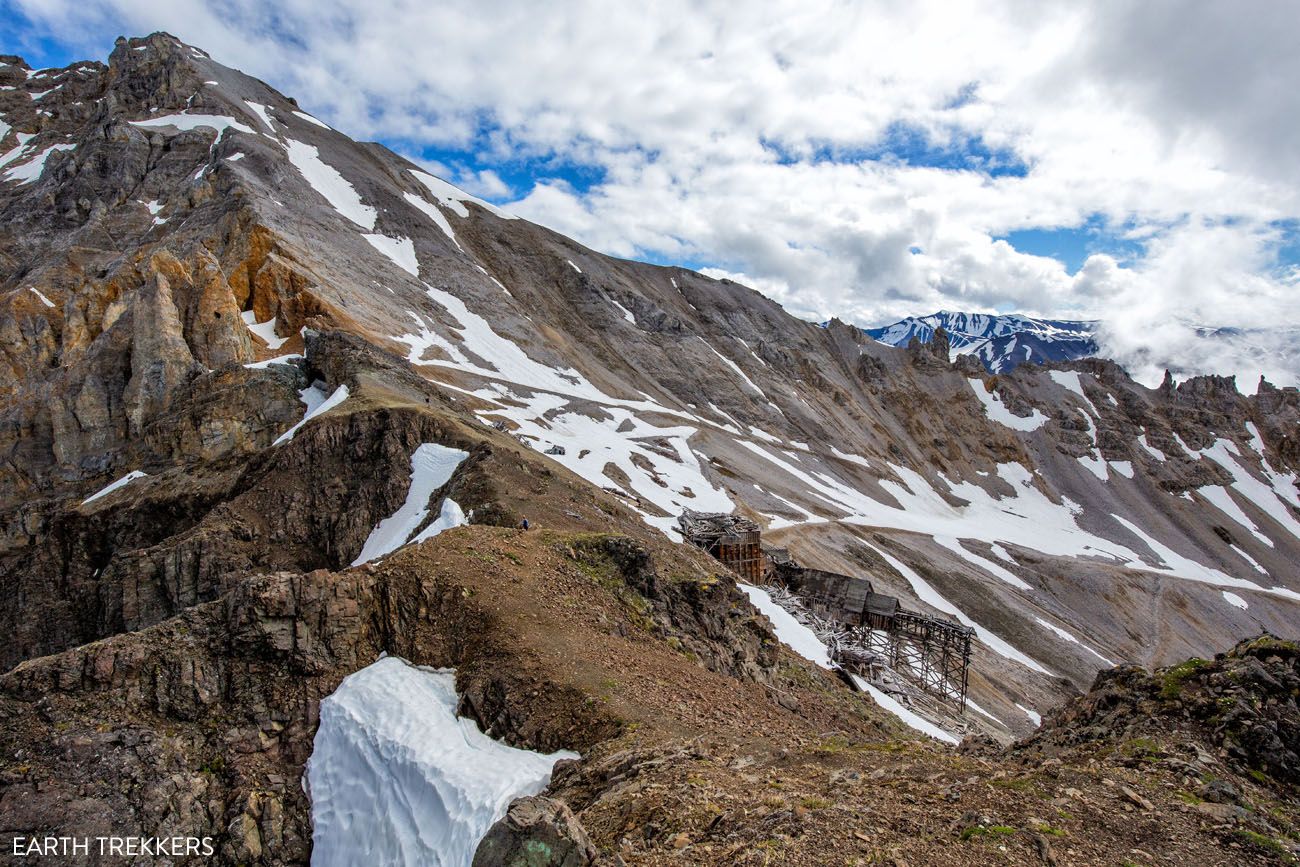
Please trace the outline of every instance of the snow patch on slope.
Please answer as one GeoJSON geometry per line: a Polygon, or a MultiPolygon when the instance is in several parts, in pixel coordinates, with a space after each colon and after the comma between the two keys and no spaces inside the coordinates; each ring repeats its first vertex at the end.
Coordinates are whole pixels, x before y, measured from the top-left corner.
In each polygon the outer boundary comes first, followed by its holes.
{"type": "Polygon", "coordinates": [[[354,187],[334,168],[321,160],[318,149],[311,145],[288,139],[285,144],[288,157],[304,178],[336,211],[354,223],[369,231],[374,229],[377,217],[376,209],[364,203],[354,187]]]}
{"type": "Polygon", "coordinates": [[[297,353],[291,353],[261,361],[244,364],[244,367],[250,369],[266,369],[273,365],[290,365],[296,360],[303,359],[304,355],[297,353]]]}
{"type": "MultiPolygon", "coordinates": [[[[1233,476],[1232,488],[1279,525],[1296,537],[1300,539],[1300,521],[1295,518],[1289,506],[1300,505],[1300,498],[1296,498],[1294,492],[1294,476],[1285,476],[1275,472],[1265,463],[1261,461],[1261,470],[1270,479],[1268,483],[1263,482],[1253,476],[1240,460],[1240,454],[1234,443],[1225,439],[1219,439],[1207,449],[1188,452],[1215,461],[1233,476]]],[[[1251,522],[1250,526],[1257,536],[1264,538],[1258,527],[1251,522]]],[[[1271,547],[1272,542],[1265,539],[1271,547]]]]}
{"type": "Polygon", "coordinates": [[[437,205],[431,203],[420,197],[408,192],[404,192],[403,196],[408,203],[426,216],[456,245],[457,249],[463,251],[448,220],[437,205]]]}
{"type": "Polygon", "coordinates": [[[974,629],[979,640],[1001,656],[1045,675],[1054,676],[1053,672],[973,620],[936,591],[927,581],[905,564],[879,548],[864,542],[907,580],[916,596],[931,607],[954,618],[964,625],[974,629]]]}
{"type": "Polygon", "coordinates": [[[277,446],[291,440],[298,430],[314,418],[325,413],[342,403],[349,395],[349,388],[345,385],[341,385],[331,394],[327,396],[319,385],[314,384],[300,391],[300,398],[307,407],[307,411],[304,418],[278,437],[273,444],[277,446]]]}
{"type": "MultiPolygon", "coordinates": [[[[1177,553],[1148,534],[1134,523],[1117,515],[1112,516],[1145,543],[1165,565],[1162,571],[1170,572],[1183,579],[1223,587],[1230,587],[1251,590],[1300,601],[1300,594],[1285,587],[1265,588],[1243,579],[1233,578],[1218,570],[1204,565],[1177,553]]],[[[1152,570],[1140,561],[1136,560],[1127,565],[1132,568],[1152,570]]]]}
{"type": "Polygon", "coordinates": [[[490,382],[474,394],[501,407],[477,413],[487,421],[504,418],[517,424],[516,433],[542,451],[558,445],[566,452],[551,457],[600,488],[622,483],[605,472],[611,465],[627,478],[625,492],[637,499],[633,505],[651,525],[673,536],[676,516],[686,507],[704,511],[730,512],[735,507],[725,492],[708,480],[688,441],[698,428],[688,425],[659,426],[648,422],[637,413],[661,415],[695,421],[699,420],[646,399],[630,400],[608,396],[575,369],[550,367],[531,358],[519,345],[496,332],[489,322],[451,292],[425,285],[429,297],[451,316],[460,341],[444,339],[416,311],[408,311],[421,330],[392,338],[411,347],[407,358],[414,363],[476,375],[490,382]],[[425,352],[434,346],[442,350],[449,359],[424,359],[425,352]],[[569,406],[574,402],[596,404],[598,408],[569,406]]]}
{"type": "Polygon", "coordinates": [[[565,452],[551,457],[595,486],[607,488],[617,484],[637,500],[629,504],[643,515],[644,520],[674,538],[676,517],[686,508],[709,512],[730,512],[735,508],[725,491],[710,482],[688,440],[698,429],[688,425],[657,426],[643,419],[630,408],[606,404],[596,411],[581,407],[569,408],[569,399],[559,395],[540,393],[528,397],[500,387],[479,392],[498,401],[502,408],[479,412],[483,419],[506,418],[518,425],[515,433],[544,451],[559,445],[565,452]],[[618,480],[606,471],[612,468],[623,478],[618,480]],[[524,404],[516,408],[507,402],[524,404]]]}
{"type": "Polygon", "coordinates": [[[1094,656],[1109,667],[1116,666],[1115,662],[1105,657],[1082,642],[1072,634],[1064,629],[1055,625],[1041,617],[1036,616],[1035,619],[1039,624],[1069,643],[1077,645],[1094,656]]]}
{"type": "Polygon", "coordinates": [[[635,315],[611,296],[608,300],[620,311],[624,320],[634,325],[636,325],[635,315]]]}
{"type": "Polygon", "coordinates": [[[458,698],[453,671],[421,668],[395,657],[385,657],[344,679],[336,691],[321,702],[319,726],[304,777],[312,805],[313,867],[416,867],[467,867],[483,837],[515,798],[535,794],[547,786],[555,762],[579,757],[564,751],[546,755],[510,747],[483,734],[472,720],[457,717],[458,698]]]}
{"type": "Polygon", "coordinates": [[[291,113],[297,117],[307,122],[327,130],[332,130],[332,128],[318,119],[306,113],[296,110],[291,113]]]}
{"type": "Polygon", "coordinates": [[[509,220],[519,219],[514,215],[506,212],[492,204],[469,194],[451,184],[425,172],[410,170],[409,174],[422,184],[441,203],[463,218],[468,217],[469,212],[464,203],[471,202],[487,210],[499,218],[509,220]]]}
{"type": "Polygon", "coordinates": [[[748,598],[752,605],[771,621],[774,632],[779,640],[800,656],[825,669],[831,669],[833,665],[826,646],[810,628],[800,623],[787,611],[773,601],[767,590],[759,587],[737,582],[737,586],[748,598]]]}
{"type": "MultiPolygon", "coordinates": [[[[395,513],[379,522],[366,540],[360,553],[351,565],[356,566],[386,555],[405,545],[416,530],[427,519],[429,498],[448,482],[458,467],[468,456],[467,452],[433,443],[425,443],[416,448],[411,457],[411,478],[405,503],[395,513]]],[[[422,540],[436,534],[421,534],[422,540]]]]}
{"type": "MultiPolygon", "coordinates": [[[[911,728],[928,736],[956,746],[961,742],[958,737],[944,730],[908,709],[894,698],[856,675],[851,675],[852,680],[862,691],[868,695],[883,709],[891,713],[911,728]]],[[[986,712],[979,711],[992,719],[997,720],[986,712]]]]}
{"type": "Polygon", "coordinates": [[[701,337],[700,339],[711,352],[715,355],[726,365],[755,393],[771,403],[765,394],[743,371],[735,362],[725,356],[705,340],[701,337]]]}
{"type": "Polygon", "coordinates": [[[1197,488],[1198,493],[1228,517],[1249,531],[1259,540],[1270,547],[1274,547],[1274,542],[1262,532],[1231,497],[1227,489],[1221,486],[1210,485],[1197,488]]]}
{"type": "Polygon", "coordinates": [[[38,179],[43,172],[46,161],[51,154],[58,151],[75,149],[76,144],[55,144],[46,148],[28,160],[13,166],[6,171],[5,175],[6,179],[22,184],[30,183],[38,179]]]}
{"type": "Polygon", "coordinates": [[[81,505],[86,505],[111,493],[123,487],[137,479],[146,477],[147,473],[137,470],[129,473],[106,486],[82,501],[81,505]]]}
{"type": "Polygon", "coordinates": [[[256,314],[252,309],[241,313],[241,318],[251,333],[258,337],[272,350],[278,349],[290,338],[278,336],[276,332],[277,316],[263,323],[257,323],[256,314]]]}
{"type": "Polygon", "coordinates": [[[1035,431],[1048,421],[1048,417],[1034,407],[1029,417],[1021,417],[1014,414],[1005,406],[997,393],[987,391],[983,381],[978,379],[968,379],[971,389],[984,406],[989,419],[1010,428],[1023,432],[1035,431]]]}
{"type": "Polygon", "coordinates": [[[1033,588],[1013,573],[1001,566],[975,554],[964,547],[957,538],[939,535],[934,537],[936,542],[969,562],[986,571],[1008,584],[1021,590],[1030,592],[1033,588]]]}
{"type": "Polygon", "coordinates": [[[16,134],[17,144],[2,156],[0,156],[0,169],[8,165],[20,157],[25,151],[30,140],[36,136],[32,134],[20,132],[16,134]]]}
{"type": "Polygon", "coordinates": [[[275,133],[275,127],[267,106],[259,103],[253,102],[249,100],[244,100],[245,104],[254,112],[270,132],[275,133]]]}
{"type": "Polygon", "coordinates": [[[202,127],[214,130],[219,140],[227,129],[234,129],[242,133],[255,134],[255,130],[227,116],[180,113],[129,122],[134,126],[145,128],[172,127],[180,131],[187,131],[202,127]]]}
{"type": "Polygon", "coordinates": [[[1154,447],[1148,442],[1146,431],[1143,429],[1143,433],[1139,436],[1137,441],[1140,446],[1157,461],[1162,463],[1167,461],[1167,457],[1165,453],[1154,447]]]}
{"type": "Polygon", "coordinates": [[[1096,417],[1100,415],[1095,405],[1085,393],[1079,372],[1075,371],[1050,370],[1048,375],[1053,381],[1069,390],[1079,397],[1091,411],[1092,416],[1096,417]]]}
{"type": "Polygon", "coordinates": [[[381,234],[363,234],[362,237],[376,249],[399,267],[418,278],[419,274],[419,265],[413,241],[406,237],[392,237],[381,234]]]}
{"type": "Polygon", "coordinates": [[[1240,609],[1244,610],[1248,609],[1248,603],[1238,595],[1227,591],[1222,591],[1222,595],[1225,601],[1231,605],[1240,609]]]}

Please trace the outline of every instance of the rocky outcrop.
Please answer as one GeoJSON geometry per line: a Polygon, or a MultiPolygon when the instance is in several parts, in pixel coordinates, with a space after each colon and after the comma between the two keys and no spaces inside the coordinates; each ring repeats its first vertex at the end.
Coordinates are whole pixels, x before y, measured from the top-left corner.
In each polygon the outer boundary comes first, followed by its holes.
{"type": "Polygon", "coordinates": [[[355,339],[314,337],[305,366],[273,365],[253,379],[232,371],[200,375],[200,386],[164,390],[173,406],[163,419],[146,430],[143,439],[166,437],[180,466],[168,469],[145,463],[152,475],[83,508],[77,498],[54,498],[24,505],[2,516],[8,542],[0,548],[0,573],[16,591],[0,600],[0,621],[14,638],[0,652],[0,668],[120,632],[148,627],[192,605],[215,599],[234,583],[256,572],[347,567],[375,525],[402,505],[408,488],[411,452],[425,442],[441,442],[472,453],[452,487],[464,507],[490,516],[496,507],[493,484],[475,469],[490,452],[455,423],[414,408],[363,410],[368,383],[384,377],[388,396],[400,394],[423,407],[442,406],[440,393],[409,373],[384,376],[393,359],[355,339]],[[301,418],[304,409],[295,392],[317,375],[330,378],[329,389],[351,383],[356,402],[305,427],[291,441],[246,463],[203,458],[205,438],[238,444],[241,430],[216,419],[234,409],[259,431],[247,445],[265,442],[301,418]]]}
{"type": "Polygon", "coordinates": [[[493,825],[476,850],[473,860],[474,867],[587,867],[598,862],[599,854],[567,805],[560,801],[543,796],[516,799],[509,807],[506,816],[493,825]]]}
{"type": "Polygon", "coordinates": [[[1265,635],[1242,642],[1211,660],[1195,659],[1150,673],[1136,666],[1121,666],[1101,672],[1091,691],[1067,704],[1045,723],[1042,731],[1026,741],[1020,749],[1033,751],[1053,745],[1131,738],[1152,730],[1167,730],[1178,725],[1195,727],[1209,750],[1226,758],[1242,773],[1262,775],[1294,788],[1300,781],[1300,645],[1265,635]]]}
{"type": "MultiPolygon", "coordinates": [[[[549,578],[537,579],[534,565],[573,562],[563,551],[585,544],[583,537],[544,539],[542,534],[477,527],[465,554],[464,536],[406,551],[376,568],[263,575],[234,583],[219,599],[195,605],[151,627],[22,663],[0,679],[0,828],[25,835],[56,827],[62,835],[159,833],[215,838],[220,863],[305,864],[310,837],[307,800],[298,781],[310,752],[320,701],[348,674],[388,652],[424,665],[455,667],[463,710],[497,738],[536,749],[592,748],[620,733],[626,723],[580,680],[594,667],[553,651],[558,630],[567,630],[566,647],[588,644],[601,634],[570,620],[576,602],[607,612],[596,623],[636,648],[674,646],[669,638],[647,632],[618,586],[658,581],[644,563],[626,575],[615,565],[610,584],[582,582],[580,595],[554,597],[549,578]],[[478,576],[475,565],[497,545],[493,539],[511,540],[517,553],[478,576]],[[521,632],[522,622],[500,614],[504,602],[546,619],[536,633],[521,632]],[[78,771],[96,752],[108,755],[91,776],[78,771]]],[[[570,815],[539,801],[539,814],[514,811],[521,832],[554,842],[555,850],[586,859],[592,852],[570,815]]],[[[682,675],[701,665],[680,649],[659,654],[682,675]]],[[[740,609],[729,614],[736,626],[760,621],[740,609]]],[[[723,659],[726,651],[719,640],[710,657],[723,659]]]]}

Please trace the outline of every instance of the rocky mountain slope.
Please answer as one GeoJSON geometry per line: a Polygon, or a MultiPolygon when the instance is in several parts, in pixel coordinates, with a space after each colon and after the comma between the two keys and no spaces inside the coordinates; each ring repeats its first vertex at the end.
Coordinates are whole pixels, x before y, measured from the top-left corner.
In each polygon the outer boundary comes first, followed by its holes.
{"type": "MultiPolygon", "coordinates": [[[[0,828],[26,834],[46,827],[218,833],[225,862],[300,863],[309,851],[308,803],[298,783],[323,696],[381,652],[456,670],[464,712],[517,746],[581,751],[584,762],[553,784],[606,856],[648,862],[703,841],[718,862],[837,817],[774,791],[770,825],[758,825],[760,785],[712,795],[674,777],[688,758],[718,787],[797,776],[801,791],[847,743],[856,781],[901,730],[874,705],[778,649],[768,629],[716,564],[676,543],[672,520],[684,508],[747,513],[806,564],[868,576],[878,589],[976,628],[970,729],[1006,743],[1116,662],[1169,665],[1266,630],[1291,636],[1300,606],[1300,394],[1262,382],[1250,397],[1213,376],[1147,390],[1101,359],[989,375],[974,358],[950,359],[946,336],[894,349],[834,320],[823,328],[798,321],[749,288],[683,270],[608,258],[464,194],[382,147],[348,140],[270,88],[163,34],[119,42],[108,62],[35,72],[15,57],[0,58],[0,344],[8,374],[0,408],[0,573],[3,577],[0,706],[7,738],[0,775],[0,828]],[[360,566],[379,527],[403,514],[413,522],[397,544],[459,509],[468,525],[360,566]],[[405,513],[422,476],[416,452],[427,443],[465,455],[405,513]],[[109,757],[95,780],[79,772],[94,756],[109,757]],[[524,516],[543,533],[513,530],[524,516]]],[[[1179,813],[1192,853],[1217,852],[1224,841],[1179,813]]],[[[844,837],[875,849],[906,834],[910,818],[882,836],[844,837]]],[[[1003,759],[978,758],[959,769],[978,776],[1003,759]]],[[[949,760],[918,746],[917,769],[949,760]]]]}

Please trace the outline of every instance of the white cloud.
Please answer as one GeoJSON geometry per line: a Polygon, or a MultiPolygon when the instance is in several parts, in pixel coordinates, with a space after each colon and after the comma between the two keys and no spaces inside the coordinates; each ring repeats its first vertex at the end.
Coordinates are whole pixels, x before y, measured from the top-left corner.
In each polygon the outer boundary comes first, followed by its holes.
{"type": "MultiPolygon", "coordinates": [[[[1143,370],[1167,361],[1192,372],[1213,364],[1259,366],[1250,357],[1210,354],[1174,320],[1243,327],[1290,321],[1295,280],[1274,272],[1272,222],[1300,216],[1300,164],[1290,153],[1300,135],[1300,5],[1278,3],[1245,11],[1228,4],[976,3],[694,3],[681,0],[610,10],[607,4],[373,0],[360,9],[342,0],[290,0],[272,5],[250,0],[17,0],[27,15],[60,38],[102,56],[105,33],[165,29],[272,83],[349,134],[464,151],[466,160],[444,168],[461,184],[486,197],[512,194],[501,176],[508,165],[581,165],[599,170],[599,184],[576,190],[550,168],[508,208],[607,252],[701,263],[749,282],[809,319],[834,315],[864,324],[945,307],[1109,318],[1106,347],[1143,370]],[[1073,275],[1054,259],[1023,254],[995,238],[1017,229],[1077,227],[1094,215],[1146,249],[1127,269],[1099,252],[1073,275]],[[936,148],[947,145],[1026,165],[1024,177],[865,160],[900,130],[920,131],[936,148]]],[[[1294,383],[1297,369],[1271,374],[1294,383]]]]}

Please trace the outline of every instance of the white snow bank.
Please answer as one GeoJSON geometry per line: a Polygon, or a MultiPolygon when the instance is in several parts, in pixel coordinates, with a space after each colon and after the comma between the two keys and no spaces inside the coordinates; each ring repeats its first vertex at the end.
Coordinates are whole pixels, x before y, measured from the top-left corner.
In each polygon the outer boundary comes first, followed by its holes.
{"type": "Polygon", "coordinates": [[[245,104],[254,112],[267,128],[274,134],[275,128],[272,117],[269,112],[268,106],[248,100],[244,100],[245,104]]]}
{"type": "Polygon", "coordinates": [[[737,582],[737,586],[749,599],[752,604],[771,621],[777,638],[802,657],[824,668],[830,669],[832,665],[826,646],[811,629],[800,623],[787,611],[775,603],[766,589],[737,582]]]}
{"type": "Polygon", "coordinates": [[[271,351],[278,349],[290,338],[277,336],[276,332],[277,318],[273,316],[271,320],[261,323],[256,322],[256,311],[249,310],[241,312],[241,318],[250,332],[261,339],[271,351]]]}
{"type": "Polygon", "coordinates": [[[1145,428],[1137,441],[1140,447],[1142,448],[1156,460],[1159,462],[1167,462],[1167,456],[1161,451],[1152,446],[1147,439],[1145,428]]]}
{"type": "Polygon", "coordinates": [[[63,150],[70,150],[75,148],[75,144],[54,144],[41,151],[34,157],[27,161],[9,168],[4,176],[9,180],[24,184],[37,180],[43,172],[46,160],[53,152],[63,150]]]}
{"type": "Polygon", "coordinates": [[[1029,417],[1021,417],[1014,414],[1003,404],[999,395],[995,392],[987,391],[983,381],[978,379],[967,379],[972,390],[985,408],[989,419],[1013,429],[1024,432],[1035,431],[1048,421],[1048,417],[1034,407],[1029,417]]]}
{"type": "Polygon", "coordinates": [[[83,506],[105,496],[137,479],[147,477],[146,473],[137,470],[129,473],[123,477],[111,483],[82,501],[83,506]]]}
{"type": "Polygon", "coordinates": [[[1049,377],[1055,382],[1076,394],[1086,405],[1094,416],[1100,415],[1095,405],[1084,391],[1080,374],[1076,371],[1065,371],[1053,370],[1049,372],[1049,377]]]}
{"type": "Polygon", "coordinates": [[[762,397],[770,403],[773,403],[766,395],[744,372],[735,362],[725,356],[705,340],[701,337],[700,339],[711,352],[715,355],[737,375],[753,392],[762,397]]]}
{"type": "Polygon", "coordinates": [[[1222,595],[1225,601],[1237,608],[1244,610],[1248,609],[1248,605],[1244,599],[1238,595],[1227,591],[1222,591],[1222,595]]]}
{"type": "Polygon", "coordinates": [[[37,289],[33,287],[29,287],[29,290],[36,295],[39,300],[47,307],[52,308],[56,306],[50,299],[37,289]]]}
{"type": "Polygon", "coordinates": [[[1130,479],[1134,478],[1135,472],[1132,463],[1129,461],[1112,460],[1107,462],[1109,467],[1123,476],[1130,479]]]}
{"type": "Polygon", "coordinates": [[[320,159],[318,149],[314,146],[288,139],[285,144],[288,157],[304,178],[336,211],[356,224],[369,231],[374,229],[377,216],[376,209],[363,203],[355,188],[337,170],[320,159]]]}
{"type": "Polygon", "coordinates": [[[205,127],[215,130],[219,139],[227,128],[254,135],[254,130],[230,117],[226,116],[182,113],[162,116],[139,121],[132,121],[131,125],[147,128],[169,126],[184,131],[205,127]]]}
{"type": "Polygon", "coordinates": [[[623,319],[628,322],[634,325],[636,324],[636,320],[634,314],[611,296],[609,300],[621,313],[623,319]]]}
{"type": "Polygon", "coordinates": [[[950,550],[962,558],[993,575],[1004,582],[1021,590],[1031,591],[1033,587],[1005,568],[966,549],[956,537],[939,535],[934,536],[936,543],[950,550]]]}
{"type": "Polygon", "coordinates": [[[831,451],[834,456],[839,459],[846,462],[855,464],[871,470],[872,466],[868,460],[859,455],[842,452],[837,448],[832,446],[831,451]]]}
{"type": "Polygon", "coordinates": [[[398,266],[415,277],[419,277],[419,265],[413,242],[409,237],[392,237],[381,234],[363,234],[363,238],[375,248],[398,266]]]}
{"type": "MultiPolygon", "coordinates": [[[[1168,571],[1183,579],[1215,585],[1263,592],[1300,602],[1300,594],[1283,586],[1266,588],[1243,579],[1238,579],[1179,554],[1148,534],[1136,524],[1116,515],[1111,516],[1144,542],[1164,564],[1163,571],[1168,571]]],[[[1140,562],[1130,562],[1129,567],[1151,571],[1150,567],[1140,562]]]]}
{"type": "Polygon", "coordinates": [[[317,385],[313,385],[300,391],[300,398],[307,407],[307,411],[303,419],[281,435],[274,441],[273,445],[279,445],[292,439],[298,430],[309,421],[318,416],[341,404],[349,395],[349,388],[345,385],[341,385],[331,394],[326,396],[323,390],[317,385]]]}
{"type": "Polygon", "coordinates": [[[244,367],[251,369],[266,369],[273,364],[290,365],[293,361],[304,357],[302,354],[294,353],[283,355],[257,362],[249,363],[244,364],[244,367]]]}
{"type": "Polygon", "coordinates": [[[463,510],[456,501],[447,496],[443,501],[439,516],[424,529],[411,539],[410,544],[417,544],[433,537],[448,529],[467,524],[467,519],[463,510]]]}
{"type": "Polygon", "coordinates": [[[1236,545],[1231,545],[1232,549],[1240,556],[1244,559],[1258,572],[1266,576],[1270,573],[1262,566],[1249,554],[1236,545]]]}
{"type": "MultiPolygon", "coordinates": [[[[405,545],[416,530],[428,517],[428,502],[433,493],[447,483],[459,465],[469,454],[464,451],[446,447],[436,443],[426,443],[416,448],[411,457],[411,479],[406,500],[397,512],[377,524],[367,539],[360,553],[351,565],[356,566],[385,555],[405,545]]],[[[464,516],[458,505],[447,499],[438,520],[412,541],[422,541],[449,527],[464,523],[464,516]],[[449,514],[447,504],[454,508],[449,514]],[[454,522],[444,525],[444,520],[454,522]]]]}
{"type": "MultiPolygon", "coordinates": [[[[1241,455],[1232,440],[1218,439],[1211,447],[1198,451],[1188,451],[1192,454],[1212,460],[1229,472],[1233,478],[1232,488],[1279,525],[1296,537],[1300,539],[1300,522],[1292,513],[1290,506],[1300,504],[1300,497],[1295,496],[1294,476],[1285,476],[1274,471],[1262,460],[1260,469],[1269,482],[1262,482],[1253,475],[1242,462],[1241,455]]],[[[1252,523],[1254,530],[1259,529],[1252,523]]],[[[1263,539],[1262,533],[1256,532],[1263,539]]]]}
{"type": "Polygon", "coordinates": [[[493,381],[474,393],[502,408],[479,412],[485,420],[512,420],[517,426],[515,432],[540,451],[561,444],[567,453],[553,458],[597,486],[616,484],[656,507],[657,515],[641,509],[647,522],[673,537],[676,517],[686,506],[697,510],[730,512],[735,507],[723,489],[710,479],[688,441],[698,428],[689,425],[657,426],[638,414],[698,420],[646,398],[633,400],[611,397],[572,368],[552,367],[530,357],[519,344],[494,330],[489,322],[448,291],[426,286],[429,297],[450,315],[453,339],[442,337],[422,315],[411,309],[408,313],[420,331],[393,337],[411,348],[407,358],[415,364],[463,371],[493,381]],[[629,481],[616,483],[605,471],[610,463],[623,471],[629,481]],[[448,358],[425,360],[424,354],[435,346],[448,358]],[[600,405],[598,413],[579,405],[588,401],[600,405]],[[574,397],[578,406],[569,407],[574,397]]]}
{"type": "Polygon", "coordinates": [[[297,117],[310,123],[328,130],[333,130],[328,125],[316,118],[306,113],[296,110],[291,113],[297,117]]]}
{"type": "Polygon", "coordinates": [[[1114,667],[1116,663],[1103,656],[1081,641],[1071,633],[1064,629],[1055,625],[1041,617],[1035,616],[1035,620],[1042,626],[1055,634],[1059,637],[1068,642],[1077,645],[1091,654],[1104,663],[1109,667],[1114,667]]]}
{"type": "Polygon", "coordinates": [[[1041,715],[1032,709],[1018,703],[1016,703],[1016,707],[1020,709],[1030,720],[1036,727],[1040,726],[1042,721],[1041,715]]]}
{"type": "Polygon", "coordinates": [[[468,867],[478,844],[515,798],[535,794],[547,785],[556,761],[577,758],[577,754],[563,751],[548,755],[509,747],[481,733],[473,721],[455,716],[458,702],[453,671],[417,667],[397,657],[386,657],[344,679],[336,691],[320,703],[320,722],[306,770],[306,783],[312,805],[313,867],[409,867],[468,867]]]}
{"type": "Polygon", "coordinates": [[[1196,489],[1198,493],[1228,517],[1249,531],[1262,542],[1270,547],[1274,547],[1274,542],[1260,530],[1258,526],[1248,517],[1242,509],[1231,497],[1227,488],[1221,486],[1207,485],[1196,489]]]}
{"type": "Polygon", "coordinates": [[[153,200],[148,202],[142,202],[145,206],[153,218],[153,225],[159,225],[165,223],[168,219],[157,216],[163,209],[163,204],[157,200],[153,200]]]}
{"type": "Polygon", "coordinates": [[[455,244],[457,248],[463,251],[449,222],[438,206],[420,197],[408,192],[404,192],[403,196],[408,203],[426,216],[455,244]]]}
{"type": "Polygon", "coordinates": [[[867,694],[882,708],[893,714],[911,728],[928,736],[957,746],[961,740],[954,735],[942,729],[905,707],[895,699],[856,675],[851,675],[854,682],[863,692],[867,694]]]}
{"type": "Polygon", "coordinates": [[[411,176],[421,183],[439,202],[453,211],[463,218],[468,217],[469,212],[463,203],[471,202],[489,211],[499,218],[510,220],[519,219],[514,215],[506,212],[492,204],[467,193],[442,179],[421,171],[410,171],[411,176]]]}
{"type": "Polygon", "coordinates": [[[30,140],[35,137],[34,134],[16,132],[17,145],[0,157],[0,167],[3,167],[17,159],[24,153],[30,140]]]}

